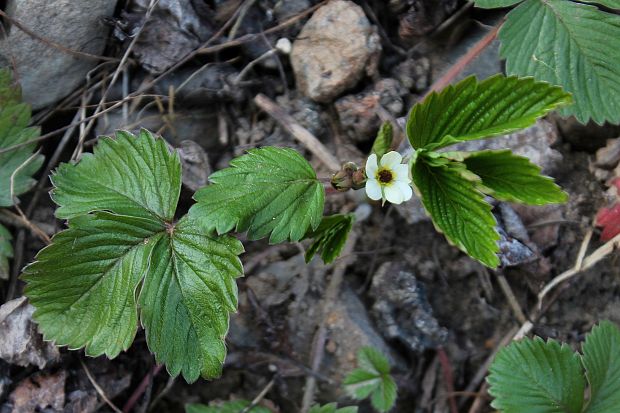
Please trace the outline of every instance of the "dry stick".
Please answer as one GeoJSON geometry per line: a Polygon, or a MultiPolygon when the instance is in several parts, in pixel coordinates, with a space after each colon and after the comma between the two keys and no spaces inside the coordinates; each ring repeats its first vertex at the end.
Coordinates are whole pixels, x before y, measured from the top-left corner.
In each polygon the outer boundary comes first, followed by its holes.
{"type": "Polygon", "coordinates": [[[163,367],[163,363],[159,365],[155,365],[152,370],[149,371],[138,386],[134,391],[128,400],[123,407],[122,413],[127,413],[131,411],[131,410],[138,401],[142,395],[146,390],[150,383],[156,375],[160,372],[163,367]]]}
{"type": "MultiPolygon", "coordinates": [[[[86,121],[90,121],[97,118],[103,114],[111,111],[119,107],[125,102],[135,98],[153,86],[163,78],[192,58],[200,54],[204,54],[213,53],[227,48],[244,44],[251,41],[260,36],[260,34],[253,34],[246,35],[227,43],[211,48],[207,46],[212,40],[217,38],[217,33],[209,40],[200,48],[190,53],[154,79],[144,84],[137,90],[133,92],[128,96],[114,104],[102,110],[97,114],[92,115],[84,119],[84,121],[65,126],[41,136],[22,143],[10,146],[6,148],[0,149],[0,154],[9,152],[30,144],[42,141],[51,138],[72,127],[76,126],[86,121]]],[[[310,8],[263,32],[265,34],[276,32],[281,30],[293,24],[326,3],[326,0],[310,8]]],[[[225,28],[224,26],[218,33],[222,33],[225,28]]]]}
{"type": "Polygon", "coordinates": [[[247,413],[252,409],[257,406],[266,395],[271,389],[275,383],[275,377],[270,380],[270,381],[261,391],[251,402],[248,406],[241,410],[239,413],[247,413]]]}
{"type": "MultiPolygon", "coordinates": [[[[433,92],[438,91],[446,87],[474,60],[481,54],[484,49],[490,45],[497,35],[505,19],[503,19],[495,26],[464,55],[456,62],[454,63],[446,73],[433,83],[429,90],[421,100],[423,100],[433,92]]],[[[403,138],[403,134],[399,134],[393,141],[391,147],[392,150],[397,150],[401,143],[403,138]]]]}
{"type": "MultiPolygon", "coordinates": [[[[542,317],[547,310],[559,296],[559,294],[547,301],[543,308],[544,299],[547,295],[565,281],[590,268],[607,256],[620,246],[620,233],[586,257],[584,257],[592,235],[590,229],[582,242],[576,261],[576,265],[571,269],[559,275],[549,282],[543,289],[539,295],[538,300],[532,311],[531,319],[521,324],[520,328],[514,334],[512,330],[503,338],[502,343],[520,339],[524,337],[533,329],[534,323],[542,317]]],[[[468,413],[478,413],[482,407],[481,397],[479,395],[474,401],[468,413]]],[[[481,396],[486,390],[488,386],[485,382],[480,388],[479,393],[481,396]]],[[[497,350],[504,346],[500,345],[497,350]]]]}
{"type": "Polygon", "coordinates": [[[45,38],[37,34],[20,22],[9,16],[3,11],[0,8],[0,17],[7,20],[9,22],[31,37],[64,53],[80,58],[85,58],[91,60],[118,61],[118,59],[105,56],[96,55],[88,53],[77,51],[45,38]]]}
{"type": "Polygon", "coordinates": [[[332,171],[336,171],[340,169],[340,163],[331,153],[313,134],[303,127],[281,107],[276,103],[263,94],[259,93],[254,99],[254,101],[258,107],[267,113],[272,117],[299,142],[305,145],[308,150],[314,155],[326,166],[332,171]]]}
{"type": "MultiPolygon", "coordinates": [[[[348,239],[341,255],[342,258],[336,262],[332,275],[325,293],[322,305],[323,311],[318,329],[314,337],[311,368],[314,372],[318,372],[323,358],[327,332],[326,321],[333,307],[340,290],[345,271],[354,256],[353,252],[358,236],[357,232],[353,230],[348,239]]],[[[300,413],[307,413],[313,401],[316,384],[316,377],[313,375],[309,375],[306,380],[300,413]]]]}
{"type": "Polygon", "coordinates": [[[118,407],[117,408],[106,395],[104,391],[98,384],[95,380],[91,373],[81,358],[79,360],[90,382],[98,393],[109,407],[116,413],[123,413],[118,407]]]}
{"type": "Polygon", "coordinates": [[[231,29],[229,35],[229,39],[234,39],[238,30],[240,27],[247,13],[256,1],[257,0],[246,0],[239,9],[238,17],[236,19],[235,23],[231,29]]]}
{"type": "Polygon", "coordinates": [[[593,265],[613,250],[620,239],[616,236],[598,249],[588,257],[587,262],[584,258],[592,236],[594,231],[591,228],[586,234],[580,248],[576,262],[574,267],[557,276],[547,284],[539,294],[538,299],[539,305],[541,304],[545,296],[554,288],[559,284],[573,277],[593,265]]]}
{"type": "Polygon", "coordinates": [[[446,352],[442,346],[437,349],[437,354],[442,370],[444,377],[445,386],[448,396],[448,400],[450,408],[451,413],[458,413],[458,409],[454,395],[454,385],[453,372],[451,364],[448,356],[446,352]]]}
{"type": "MultiPolygon", "coordinates": [[[[510,343],[519,330],[519,327],[515,327],[506,334],[479,368],[473,378],[465,389],[463,394],[472,395],[479,398],[479,394],[475,391],[486,376],[488,369],[490,366],[499,350],[510,343]]],[[[465,398],[462,398],[458,405],[459,409],[463,406],[466,400],[465,398]]]]}
{"type": "Polygon", "coordinates": [[[24,214],[16,214],[12,212],[7,209],[0,209],[0,220],[11,225],[18,226],[30,230],[31,233],[36,236],[44,243],[48,246],[51,242],[50,237],[38,226],[28,219],[26,218],[24,214]]]}
{"type": "Polygon", "coordinates": [[[506,298],[518,322],[522,323],[522,324],[528,321],[510,285],[504,275],[499,272],[495,274],[500,287],[506,298]]]}
{"type": "MultiPolygon", "coordinates": [[[[156,6],[159,2],[159,0],[151,0],[145,14],[144,21],[126,49],[105,91],[102,95],[98,105],[94,113],[95,116],[99,114],[106,100],[108,94],[119,76],[122,72],[125,65],[128,59],[132,49],[136,43],[147,24],[156,6]]],[[[76,148],[72,157],[72,159],[79,159],[81,155],[85,138],[94,125],[95,120],[94,118],[88,122],[88,123],[80,134],[76,148]]]]}

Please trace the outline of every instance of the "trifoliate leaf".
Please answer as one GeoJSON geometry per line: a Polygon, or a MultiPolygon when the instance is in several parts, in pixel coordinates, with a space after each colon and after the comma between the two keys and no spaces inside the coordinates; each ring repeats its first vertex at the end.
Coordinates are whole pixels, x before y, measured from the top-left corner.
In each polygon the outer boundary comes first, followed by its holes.
{"type": "MultiPolygon", "coordinates": [[[[187,404],[185,407],[185,413],[240,413],[245,408],[251,404],[251,402],[244,400],[236,400],[223,403],[218,406],[209,406],[202,404],[187,404]]],[[[250,413],[273,413],[268,409],[260,406],[256,406],[247,411],[250,413]]]]}
{"type": "Polygon", "coordinates": [[[241,243],[234,238],[226,236],[215,238],[208,236],[192,221],[184,217],[172,231],[172,235],[160,238],[152,251],[151,267],[143,283],[139,301],[142,324],[145,328],[147,343],[159,362],[165,363],[170,374],[175,377],[180,371],[188,382],[195,381],[199,376],[208,377],[219,376],[226,353],[224,339],[228,331],[229,313],[237,310],[237,290],[235,278],[243,273],[242,267],[237,255],[244,251],[241,243]]]}
{"type": "Polygon", "coordinates": [[[391,147],[393,139],[393,128],[391,122],[384,122],[381,127],[373,144],[371,152],[372,153],[376,154],[379,159],[384,155],[391,150],[391,147]]]}
{"type": "Polygon", "coordinates": [[[348,395],[357,400],[362,400],[370,397],[371,403],[375,409],[381,412],[387,412],[394,406],[397,396],[397,386],[390,374],[390,367],[389,362],[386,357],[377,350],[371,347],[363,347],[358,352],[357,360],[358,368],[347,375],[343,382],[344,388],[348,395]]]}
{"type": "Polygon", "coordinates": [[[499,250],[497,243],[499,236],[495,228],[496,222],[491,210],[491,206],[484,201],[484,195],[477,189],[480,182],[478,178],[470,173],[471,179],[467,178],[466,170],[462,163],[451,162],[443,164],[438,164],[424,156],[418,156],[412,168],[412,175],[414,183],[421,195],[423,205],[430,215],[437,229],[443,233],[449,241],[472,257],[489,267],[494,268],[499,265],[499,259],[496,254],[499,250]]]}
{"type": "Polygon", "coordinates": [[[580,413],[583,405],[585,383],[579,357],[566,345],[561,345],[552,340],[545,342],[539,338],[515,342],[501,350],[497,355],[490,368],[490,374],[487,379],[490,386],[489,392],[495,399],[491,405],[504,413],[521,413],[525,412],[548,413],[580,413]]]}
{"type": "Polygon", "coordinates": [[[482,190],[497,199],[512,202],[517,202],[532,205],[543,205],[551,203],[562,203],[567,201],[567,195],[551,178],[541,175],[539,167],[531,162],[526,158],[512,154],[510,150],[501,150],[499,151],[483,151],[466,154],[464,162],[468,170],[481,178],[482,190]]]}
{"type": "MultiPolygon", "coordinates": [[[[606,121],[616,123],[620,122],[620,40],[620,16],[602,11],[593,6],[565,0],[529,0],[524,2],[510,12],[498,35],[501,42],[500,54],[506,61],[506,69],[508,73],[523,76],[532,76],[536,79],[560,85],[573,95],[574,104],[560,112],[564,115],[574,115],[580,122],[584,123],[591,119],[600,124],[606,121]]],[[[617,6],[617,1],[597,1],[597,3],[617,6]]]]}
{"type": "Polygon", "coordinates": [[[123,215],[146,218],[156,222],[171,221],[174,216],[181,188],[181,166],[177,152],[171,154],[164,139],[156,139],[146,130],[142,130],[137,139],[130,132],[118,131],[115,138],[101,137],[92,154],[85,153],[77,165],[71,163],[59,165],[51,179],[55,187],[52,191],[52,198],[60,206],[56,211],[57,218],[69,218],[91,212],[104,210],[123,215]]]}
{"type": "Polygon", "coordinates": [[[338,408],[336,403],[330,403],[322,406],[318,405],[315,405],[310,408],[309,413],[357,413],[358,409],[356,406],[352,406],[348,407],[338,408]]]}
{"type": "Polygon", "coordinates": [[[513,5],[522,1],[523,0],[474,0],[475,6],[482,8],[495,8],[508,7],[513,5]]]}
{"type": "Polygon", "coordinates": [[[13,250],[11,242],[12,238],[10,231],[4,227],[5,226],[0,225],[0,280],[5,280],[9,278],[9,272],[10,268],[9,263],[9,259],[13,257],[13,250]]]}
{"type": "Polygon", "coordinates": [[[503,135],[530,126],[539,118],[556,108],[570,102],[570,96],[557,87],[544,82],[538,82],[530,78],[505,77],[501,75],[496,75],[480,82],[472,76],[439,92],[433,92],[422,102],[415,105],[410,111],[407,121],[407,136],[414,149],[435,150],[458,142],[503,135]]]}
{"type": "MultiPolygon", "coordinates": [[[[10,71],[6,69],[0,69],[0,150],[26,142],[39,136],[39,128],[27,127],[31,117],[31,110],[29,105],[21,102],[21,91],[12,81],[10,71]]],[[[44,158],[40,155],[32,155],[36,144],[29,144],[4,153],[0,153],[0,207],[12,206],[15,200],[13,198],[29,190],[35,183],[31,176],[40,168],[44,158]],[[13,192],[11,194],[11,180],[13,192]]]]}
{"type": "Polygon", "coordinates": [[[182,374],[189,383],[201,376],[209,378],[219,375],[225,354],[224,339],[227,333],[229,312],[236,310],[237,291],[234,279],[243,273],[238,256],[243,249],[238,241],[228,237],[217,237],[204,231],[194,222],[186,217],[177,222],[172,221],[181,186],[181,167],[178,155],[169,151],[164,141],[143,130],[138,137],[122,131],[115,140],[104,137],[93,155],[86,155],[78,164],[61,165],[54,178],[54,198],[60,205],[58,216],[69,218],[69,228],[56,235],[49,246],[40,251],[35,262],[26,268],[23,275],[27,282],[26,293],[36,310],[34,316],[45,338],[74,349],[84,347],[88,355],[97,356],[103,354],[113,357],[130,346],[138,326],[138,314],[146,331],[147,343],[158,361],[164,362],[172,375],[182,374]]]}
{"type": "Polygon", "coordinates": [[[587,335],[583,348],[583,362],[586,369],[586,375],[590,384],[590,400],[585,411],[587,413],[605,413],[612,412],[620,406],[620,330],[610,322],[604,321],[597,326],[593,328],[591,333],[587,335]]]}
{"type": "Polygon", "coordinates": [[[337,214],[324,217],[317,229],[308,233],[305,238],[313,239],[312,243],[305,254],[305,259],[307,263],[311,261],[315,254],[321,250],[321,257],[326,264],[333,262],[340,254],[346,242],[349,233],[352,228],[354,218],[354,214],[337,214]]]}
{"type": "Polygon", "coordinates": [[[232,160],[229,167],[214,173],[209,178],[211,184],[198,191],[194,197],[198,202],[190,209],[190,214],[207,229],[213,229],[222,234],[234,229],[240,232],[248,231],[248,238],[253,240],[262,238],[270,234],[270,243],[301,240],[310,228],[316,229],[321,221],[323,211],[325,192],[312,167],[298,152],[288,148],[265,147],[251,150],[247,154],[232,160]]]}

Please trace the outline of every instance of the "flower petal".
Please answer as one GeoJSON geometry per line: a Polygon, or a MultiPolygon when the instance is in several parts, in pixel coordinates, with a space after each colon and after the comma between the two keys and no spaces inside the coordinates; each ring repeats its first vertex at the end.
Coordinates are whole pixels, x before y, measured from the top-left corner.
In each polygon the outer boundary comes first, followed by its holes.
{"type": "Polygon", "coordinates": [[[380,161],[381,166],[384,167],[392,169],[401,163],[402,159],[402,157],[399,153],[394,151],[390,151],[383,156],[380,161]]]}
{"type": "Polygon", "coordinates": [[[403,196],[403,201],[407,201],[411,199],[412,198],[412,194],[413,192],[411,187],[409,184],[402,181],[397,181],[392,185],[398,188],[403,196]]]}
{"type": "Polygon", "coordinates": [[[395,181],[406,182],[404,183],[409,183],[412,181],[409,177],[409,166],[406,164],[399,164],[392,169],[393,171],[395,181]]]}
{"type": "Polygon", "coordinates": [[[370,199],[374,200],[378,200],[382,198],[382,194],[381,187],[378,181],[374,179],[368,179],[365,187],[367,195],[370,199]]]}
{"type": "Polygon", "coordinates": [[[394,204],[401,204],[404,200],[403,192],[401,190],[397,185],[394,184],[383,188],[387,201],[388,201],[394,204]]]}
{"type": "Polygon", "coordinates": [[[378,169],[377,159],[377,155],[373,153],[368,158],[366,162],[366,166],[365,168],[366,174],[368,179],[374,178],[376,173],[378,169]]]}

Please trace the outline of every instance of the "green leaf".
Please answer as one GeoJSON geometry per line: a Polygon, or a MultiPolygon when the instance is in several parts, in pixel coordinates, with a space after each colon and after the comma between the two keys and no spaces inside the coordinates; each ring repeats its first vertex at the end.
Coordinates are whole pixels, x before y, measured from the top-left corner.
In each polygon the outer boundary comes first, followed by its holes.
{"type": "Polygon", "coordinates": [[[477,189],[480,182],[475,175],[468,179],[467,171],[462,163],[448,162],[444,164],[436,164],[425,156],[418,156],[412,168],[413,181],[421,196],[424,207],[430,215],[437,229],[443,233],[449,241],[472,257],[489,267],[494,268],[499,265],[499,259],[496,254],[499,250],[497,243],[499,236],[495,228],[496,222],[491,210],[491,206],[484,201],[484,195],[477,189]]]}
{"type": "MultiPolygon", "coordinates": [[[[6,69],[0,69],[0,150],[26,142],[39,136],[39,128],[27,127],[31,118],[31,110],[29,105],[21,103],[21,91],[12,81],[10,71],[6,69]]],[[[32,179],[32,175],[40,168],[44,159],[42,155],[32,155],[36,144],[29,144],[4,153],[0,153],[0,207],[12,206],[15,200],[11,196],[17,197],[33,187],[36,181],[32,179]],[[11,195],[11,180],[13,192],[11,195]]]]}
{"type": "Polygon", "coordinates": [[[317,229],[308,233],[305,238],[313,238],[313,242],[305,253],[305,257],[306,263],[310,262],[317,252],[321,250],[321,257],[326,264],[333,262],[340,254],[346,242],[349,232],[351,231],[354,220],[354,214],[337,214],[324,217],[317,229]]]}
{"type": "Polygon", "coordinates": [[[565,203],[568,197],[554,182],[553,179],[540,174],[540,167],[532,163],[526,158],[512,154],[510,150],[501,150],[499,151],[483,151],[466,154],[464,162],[468,170],[481,178],[481,190],[497,199],[512,202],[517,202],[532,205],[543,205],[551,203],[565,203]]]}
{"type": "Polygon", "coordinates": [[[566,345],[561,346],[556,341],[550,340],[545,343],[542,339],[536,338],[515,342],[501,350],[497,355],[490,368],[490,374],[487,379],[490,386],[489,392],[495,399],[491,405],[504,413],[580,413],[583,405],[585,383],[579,357],[566,345]]]}
{"type": "Polygon", "coordinates": [[[394,406],[397,396],[397,386],[390,374],[390,367],[389,362],[386,357],[377,350],[371,347],[362,347],[358,352],[357,360],[358,364],[358,368],[347,375],[343,382],[345,391],[353,398],[357,400],[362,400],[370,397],[371,403],[375,409],[381,412],[387,412],[394,406]]]}
{"type": "Polygon", "coordinates": [[[570,102],[570,96],[557,87],[529,78],[505,77],[501,75],[496,75],[479,82],[473,76],[465,79],[455,85],[451,85],[439,92],[433,92],[422,102],[415,105],[410,111],[407,121],[407,135],[412,146],[417,149],[435,150],[458,142],[502,135],[530,126],[538,119],[557,107],[570,102]]]}
{"type": "MultiPolygon", "coordinates": [[[[218,406],[209,406],[202,404],[187,404],[185,407],[185,413],[240,413],[245,408],[251,404],[251,402],[244,400],[236,400],[223,403],[218,406]]],[[[248,411],[248,413],[272,413],[269,409],[259,406],[255,406],[248,411]]]]}
{"type": "Polygon", "coordinates": [[[357,413],[358,409],[356,406],[352,406],[348,407],[338,408],[336,403],[330,403],[322,406],[318,405],[315,405],[310,408],[309,413],[357,413]]]}
{"type": "Polygon", "coordinates": [[[191,220],[184,218],[177,224],[171,237],[161,237],[153,249],[149,274],[145,278],[140,296],[141,320],[146,332],[147,343],[159,362],[165,363],[170,374],[175,377],[180,371],[188,382],[194,381],[199,377],[219,377],[226,352],[224,339],[228,331],[229,313],[237,310],[237,290],[235,278],[242,274],[242,264],[236,256],[244,251],[241,243],[234,238],[226,236],[215,238],[208,236],[191,220]]]}
{"type": "Polygon", "coordinates": [[[25,293],[36,309],[34,316],[46,339],[55,341],[57,345],[65,345],[72,349],[85,347],[87,355],[94,356],[105,354],[111,359],[130,346],[136,333],[138,321],[135,291],[148,265],[148,258],[156,240],[148,239],[164,227],[143,219],[116,215],[104,212],[77,217],[71,221],[68,229],[55,235],[52,244],[41,250],[37,256],[37,261],[26,268],[22,277],[28,282],[25,293]]]}
{"type": "Polygon", "coordinates": [[[57,234],[50,245],[39,252],[36,262],[26,268],[23,275],[27,282],[26,293],[36,310],[34,316],[45,338],[74,349],[84,347],[87,354],[93,356],[104,354],[113,358],[132,344],[138,325],[138,314],[146,332],[147,343],[158,361],[164,363],[172,376],[182,374],[189,383],[201,376],[211,378],[220,374],[225,355],[224,339],[227,333],[229,313],[237,308],[237,291],[234,279],[243,273],[238,256],[243,250],[242,244],[230,237],[217,237],[204,231],[193,221],[185,217],[176,223],[172,221],[181,186],[180,163],[178,155],[169,151],[164,141],[143,130],[137,138],[125,131],[118,133],[116,140],[104,137],[93,155],[84,156],[80,163],[61,166],[55,176],[54,199],[60,204],[58,216],[69,217],[69,228],[57,234]]]}
{"type": "Polygon", "coordinates": [[[58,218],[70,218],[91,212],[104,210],[123,215],[145,218],[154,222],[169,221],[173,219],[179,197],[181,186],[181,166],[177,152],[171,154],[164,139],[155,139],[148,131],[143,129],[137,138],[128,132],[118,131],[115,139],[101,136],[93,154],[85,153],[78,164],[72,163],[63,164],[58,167],[51,179],[55,187],[52,191],[52,198],[59,206],[55,213],[58,218]]]}
{"type": "Polygon", "coordinates": [[[591,119],[600,124],[606,121],[620,123],[620,41],[620,16],[600,11],[595,7],[565,0],[527,0],[509,13],[506,21],[499,33],[501,44],[500,54],[506,59],[506,69],[508,73],[523,76],[532,76],[537,79],[560,85],[573,95],[574,104],[561,112],[564,115],[574,115],[582,124],[591,119]]]}
{"type": "Polygon", "coordinates": [[[372,148],[371,153],[375,153],[379,159],[388,152],[390,151],[393,139],[393,128],[391,122],[384,122],[381,127],[373,144],[372,148]]]}
{"type": "Polygon", "coordinates": [[[10,231],[4,227],[5,226],[0,225],[0,280],[7,280],[9,277],[9,272],[10,268],[9,263],[9,259],[13,257],[13,250],[11,242],[12,238],[10,231]]]}
{"type": "Polygon", "coordinates": [[[209,230],[215,229],[218,233],[222,234],[234,229],[239,232],[248,231],[248,238],[252,240],[260,239],[270,234],[270,243],[301,240],[310,228],[316,229],[321,220],[323,211],[325,192],[321,183],[309,163],[297,152],[288,148],[265,147],[251,150],[247,154],[231,160],[231,166],[210,175],[211,184],[199,190],[194,197],[199,202],[191,208],[190,213],[209,230]]]}
{"type": "Polygon", "coordinates": [[[592,3],[599,4],[611,9],[620,9],[620,0],[593,0],[589,1],[585,0],[580,0],[581,2],[586,3],[592,3]]]}
{"type": "Polygon", "coordinates": [[[590,400],[586,409],[585,413],[606,413],[614,411],[620,406],[620,330],[612,323],[604,321],[594,328],[587,337],[583,346],[583,361],[590,386],[590,400]]]}
{"type": "Polygon", "coordinates": [[[523,0],[474,0],[475,6],[482,8],[497,8],[508,7],[513,5],[522,1],[523,0]]]}

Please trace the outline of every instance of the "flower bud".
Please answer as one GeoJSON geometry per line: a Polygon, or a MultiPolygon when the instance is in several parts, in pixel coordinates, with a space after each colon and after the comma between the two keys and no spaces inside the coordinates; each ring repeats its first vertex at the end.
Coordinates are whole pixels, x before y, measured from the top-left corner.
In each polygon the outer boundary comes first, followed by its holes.
{"type": "Polygon", "coordinates": [[[332,176],[331,183],[332,187],[338,191],[345,192],[354,187],[354,175],[360,171],[358,167],[354,162],[348,162],[343,164],[340,171],[339,171],[332,176]]]}

